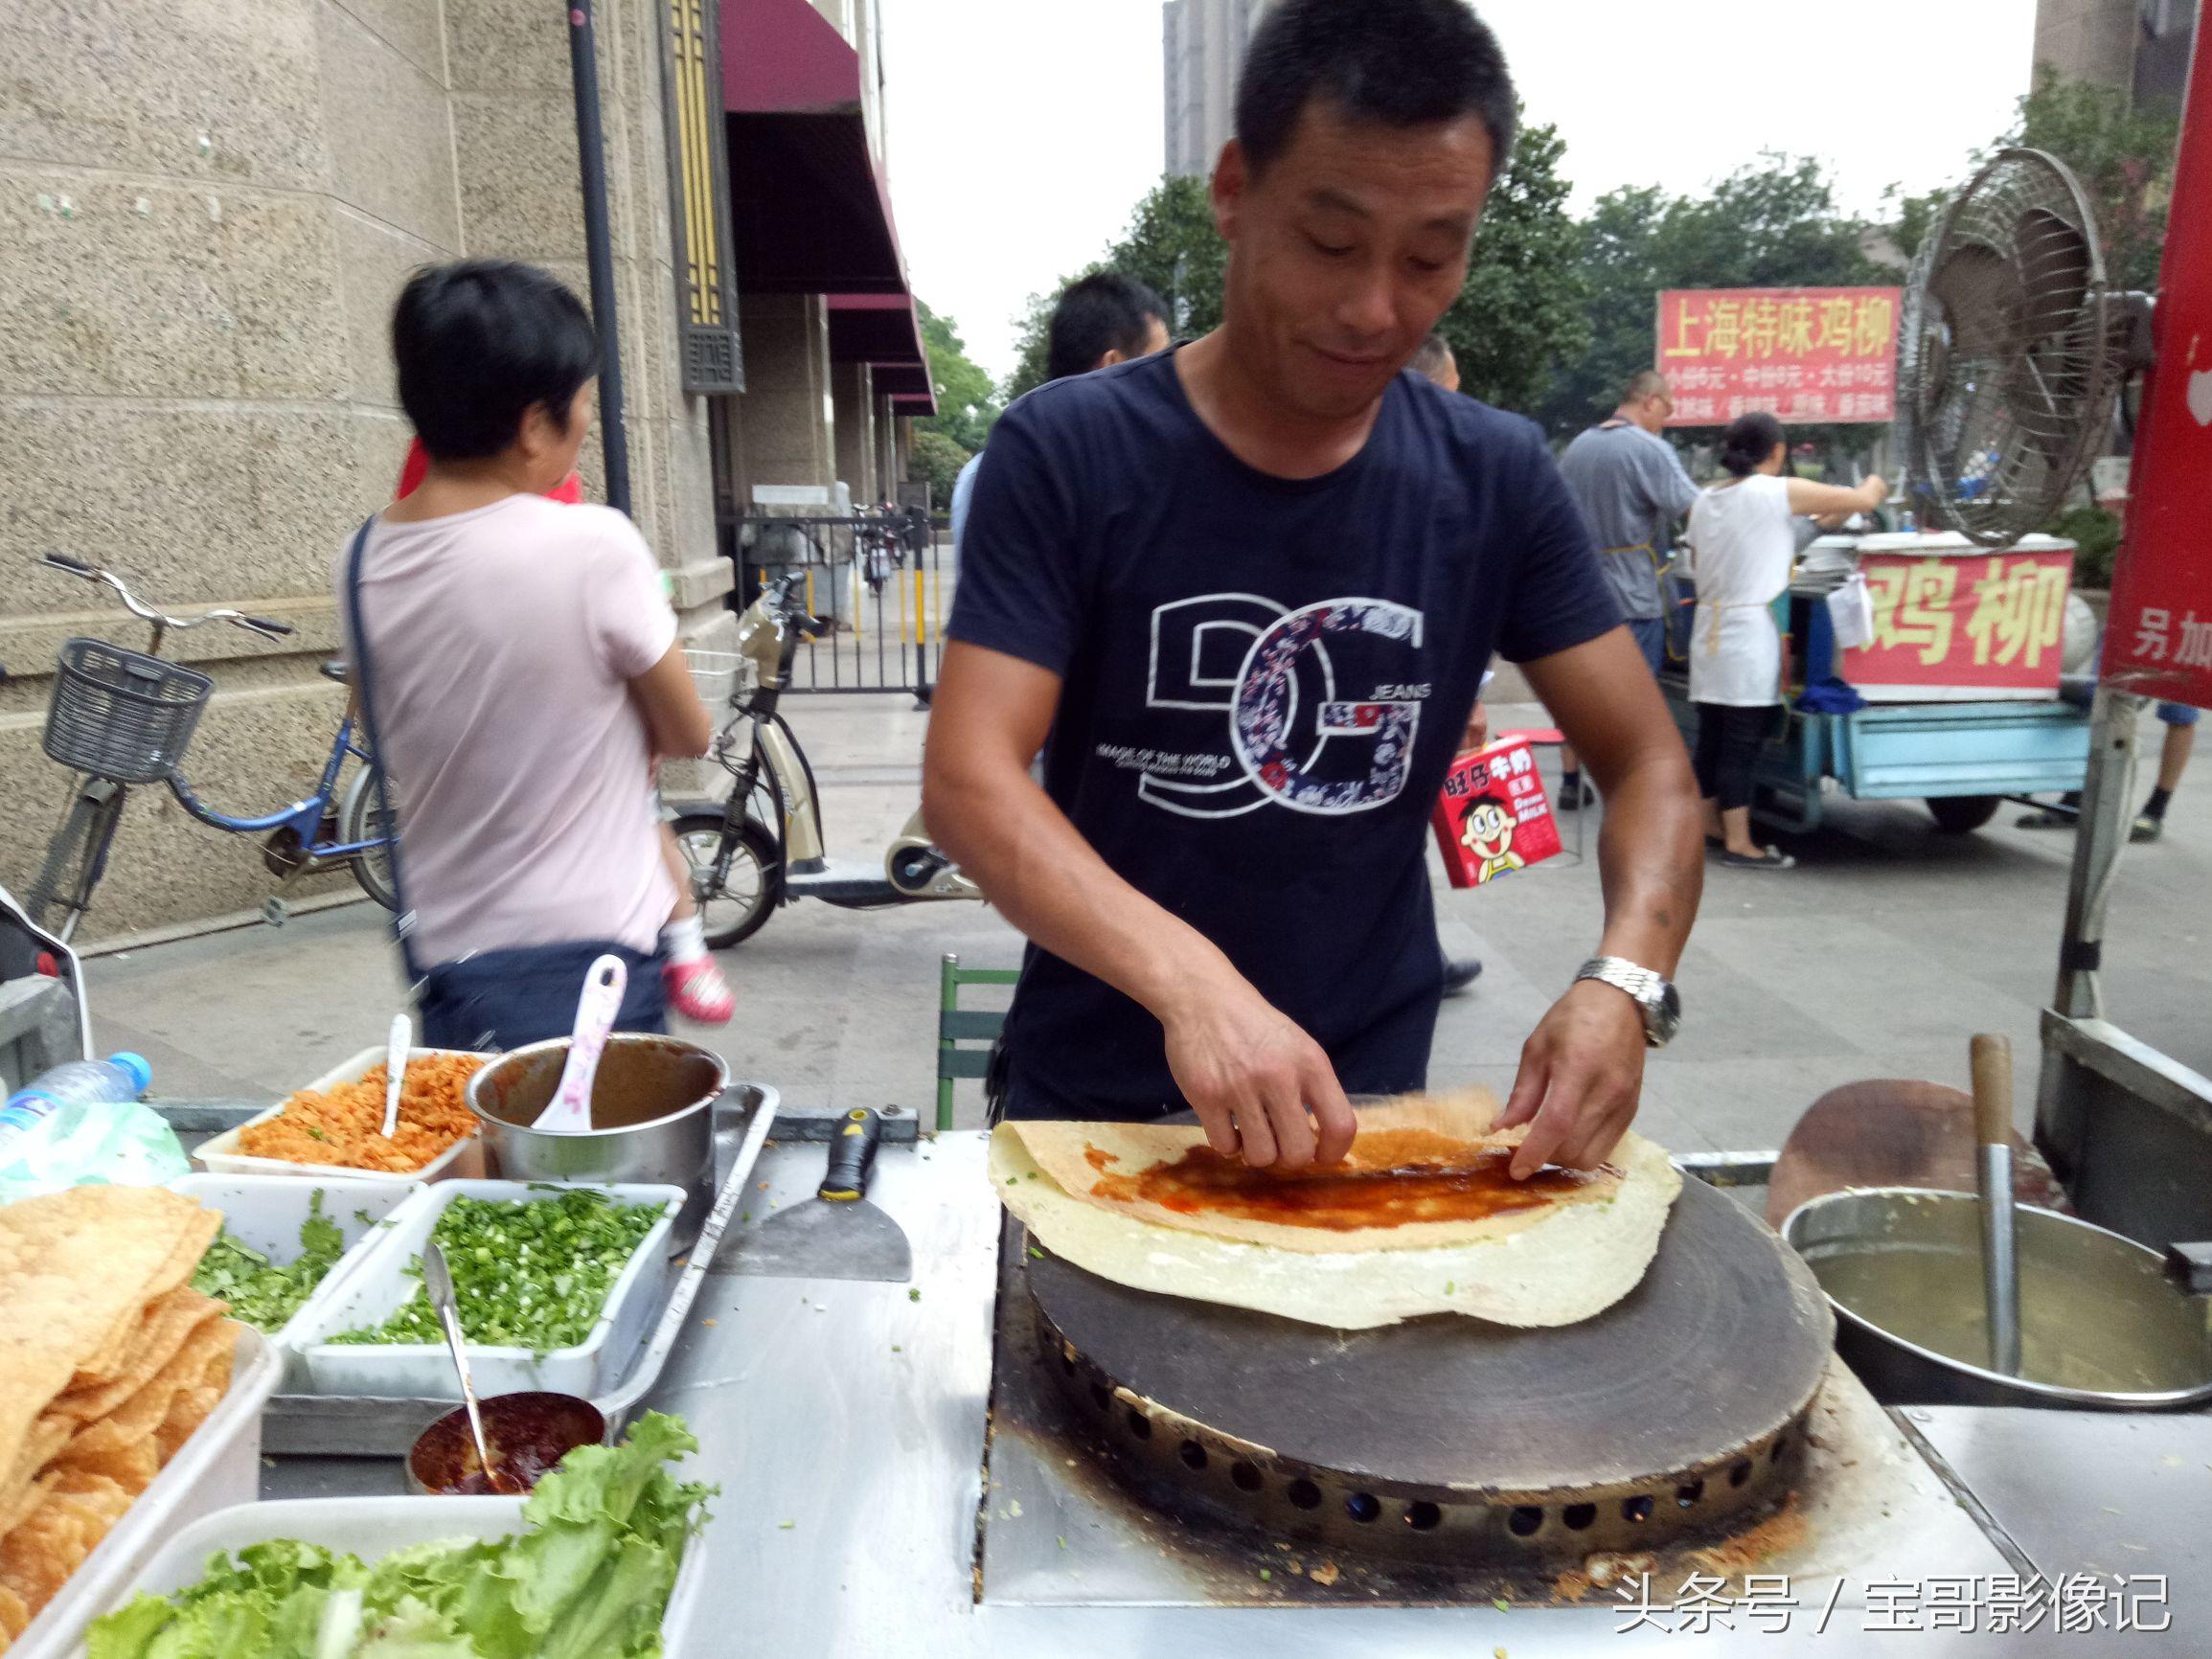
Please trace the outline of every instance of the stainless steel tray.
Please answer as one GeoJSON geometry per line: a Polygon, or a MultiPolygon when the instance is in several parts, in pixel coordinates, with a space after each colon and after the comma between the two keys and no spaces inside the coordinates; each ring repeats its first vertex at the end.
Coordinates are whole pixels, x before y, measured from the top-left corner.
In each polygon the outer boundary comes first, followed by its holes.
{"type": "MultiPolygon", "coordinates": [[[[671,1236],[663,1308],[612,1390],[593,1400],[605,1417],[610,1432],[621,1429],[653,1387],[675,1345],[776,1119],[780,1096],[771,1086],[747,1082],[735,1084],[715,1106],[716,1179],[710,1200],[686,1205],[671,1236]]],[[[403,1457],[425,1426],[453,1408],[451,1400],[279,1393],[268,1400],[262,1418],[262,1451],[267,1456],[403,1457]]],[[[214,1127],[224,1108],[178,1108],[165,1113],[184,1132],[214,1127]]]]}

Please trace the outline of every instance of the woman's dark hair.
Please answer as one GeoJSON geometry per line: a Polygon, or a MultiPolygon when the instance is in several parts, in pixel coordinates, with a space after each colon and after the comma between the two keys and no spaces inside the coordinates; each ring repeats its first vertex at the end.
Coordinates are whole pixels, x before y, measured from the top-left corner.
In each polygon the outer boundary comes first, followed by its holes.
{"type": "Polygon", "coordinates": [[[1723,468],[1735,477],[1745,477],[1756,471],[1784,441],[1784,428],[1773,414],[1763,411],[1753,411],[1739,417],[1725,429],[1720,460],[1723,468]]]}
{"type": "Polygon", "coordinates": [[[1254,176],[1283,154],[1306,107],[1318,97],[1334,102],[1350,119],[1402,128],[1440,125],[1471,115],[1480,116],[1492,143],[1494,175],[1507,165],[1517,126],[1517,102],[1511,76],[1496,38],[1464,0],[1281,0],[1267,11],[1248,44],[1235,101],[1235,134],[1254,176]]]}
{"type": "Polygon", "coordinates": [[[1165,325],[1169,314],[1165,302],[1146,284],[1114,271],[1098,271],[1070,283],[1060,293],[1048,326],[1048,380],[1089,373],[1109,349],[1130,358],[1140,353],[1152,334],[1151,324],[1155,318],[1165,325]]]}
{"type": "Polygon", "coordinates": [[[482,459],[499,454],[514,443],[524,415],[541,404],[563,425],[576,394],[599,373],[599,341],[580,298],[549,273],[515,261],[467,261],[420,270],[408,281],[394,308],[392,332],[400,402],[428,454],[436,460],[482,459]]]}

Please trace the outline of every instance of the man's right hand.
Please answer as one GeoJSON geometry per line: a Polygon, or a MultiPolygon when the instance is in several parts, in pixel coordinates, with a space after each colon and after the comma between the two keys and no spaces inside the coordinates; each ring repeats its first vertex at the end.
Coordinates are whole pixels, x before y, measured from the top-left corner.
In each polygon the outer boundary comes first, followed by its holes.
{"type": "Polygon", "coordinates": [[[1301,1028],[1266,1002],[1249,984],[1232,975],[1185,999],[1181,1006],[1161,1015],[1170,1071],[1206,1130],[1211,1147],[1225,1156],[1241,1154],[1250,1166],[1288,1171],[1339,1162],[1349,1150],[1357,1125],[1355,1116],[1323,1049],[1301,1028]]]}

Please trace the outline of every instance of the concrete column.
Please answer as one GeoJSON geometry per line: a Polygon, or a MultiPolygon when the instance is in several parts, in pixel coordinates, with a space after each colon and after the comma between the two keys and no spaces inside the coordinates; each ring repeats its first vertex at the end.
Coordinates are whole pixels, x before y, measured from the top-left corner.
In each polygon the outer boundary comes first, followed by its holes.
{"type": "Polygon", "coordinates": [[[895,497],[898,485],[903,477],[899,466],[898,442],[899,418],[894,414],[892,400],[886,396],[875,400],[875,437],[878,478],[883,481],[884,493],[895,497]]]}
{"type": "Polygon", "coordinates": [[[864,363],[839,363],[832,366],[832,381],[834,410],[834,443],[838,477],[848,484],[855,506],[878,501],[881,494],[874,436],[875,414],[871,367],[864,363]]]}
{"type": "Polygon", "coordinates": [[[836,475],[827,308],[821,296],[756,295],[741,295],[740,319],[745,353],[748,390],[737,401],[734,420],[742,424],[742,445],[749,472],[748,484],[832,485],[836,475]]]}

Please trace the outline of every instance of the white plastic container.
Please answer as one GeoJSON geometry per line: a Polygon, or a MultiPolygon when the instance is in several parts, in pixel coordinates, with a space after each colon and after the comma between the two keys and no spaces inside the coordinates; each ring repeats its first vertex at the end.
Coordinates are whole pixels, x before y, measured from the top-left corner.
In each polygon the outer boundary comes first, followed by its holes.
{"type": "MultiPolygon", "coordinates": [[[[209,1139],[192,1153],[193,1161],[202,1170],[212,1173],[298,1176],[379,1182],[388,1186],[406,1187],[421,1182],[482,1176],[485,1167],[479,1139],[472,1131],[422,1167],[411,1172],[388,1173],[338,1165],[318,1165],[247,1155],[238,1150],[244,1128],[265,1123],[283,1112],[282,1102],[242,1125],[209,1139]]],[[[360,1079],[386,1058],[383,1048],[369,1048],[294,1092],[322,1091],[360,1079]]],[[[454,1056],[458,1051],[419,1048],[409,1050],[409,1063],[425,1058],[454,1056]]]]}
{"type": "Polygon", "coordinates": [[[218,1405],[8,1650],[10,1659],[55,1659],[80,1649],[83,1627],[92,1616],[105,1609],[151,1558],[192,1524],[235,1505],[252,1505],[260,1488],[262,1408],[277,1385],[282,1365],[276,1348],[251,1328],[239,1326],[230,1388],[218,1405]]]}
{"type": "Polygon", "coordinates": [[[528,1202],[548,1201],[579,1190],[602,1193],[622,1205],[659,1204],[663,1213],[615,1281],[593,1329],[582,1345],[540,1352],[522,1347],[469,1344],[470,1370],[479,1396],[544,1389],[591,1398],[612,1385],[656,1312],[669,1267],[665,1244],[686,1193],[673,1185],[625,1184],[585,1188],[456,1179],[426,1188],[396,1210],[358,1268],[332,1296],[322,1301],[299,1334],[311,1392],[344,1397],[460,1399],[451,1360],[443,1343],[357,1345],[329,1342],[336,1333],[379,1324],[419,1291],[419,1281],[408,1273],[447,1206],[458,1197],[528,1202]]]}
{"type": "Polygon", "coordinates": [[[306,1386],[306,1369],[297,1349],[313,1308],[336,1292],[368,1257],[376,1230],[406,1198],[422,1190],[422,1183],[352,1178],[305,1181],[292,1176],[201,1174],[185,1175],[171,1183],[171,1189],[223,1214],[225,1229],[237,1239],[281,1265],[289,1265],[300,1255],[300,1230],[310,1215],[314,1194],[322,1193],[324,1216],[339,1229],[347,1249],[280,1331],[268,1333],[283,1358],[285,1390],[294,1392],[306,1386]]]}
{"type": "MultiPolygon", "coordinates": [[[[246,1504],[204,1514],[173,1534],[123,1583],[109,1587],[99,1602],[87,1606],[70,1636],[77,1639],[73,1648],[54,1648],[53,1654],[83,1655],[83,1627],[92,1618],[124,1605],[141,1592],[168,1595],[200,1581],[215,1551],[232,1552],[273,1539],[292,1539],[352,1553],[370,1563],[397,1550],[424,1542],[491,1539],[522,1531],[523,1498],[515,1496],[288,1499],[246,1504]]],[[[684,1638],[697,1602],[704,1555],[695,1535],[687,1540],[661,1626],[664,1649],[673,1655],[684,1651],[684,1638]]],[[[25,1648],[11,1651],[11,1659],[19,1659],[25,1648]]]]}

